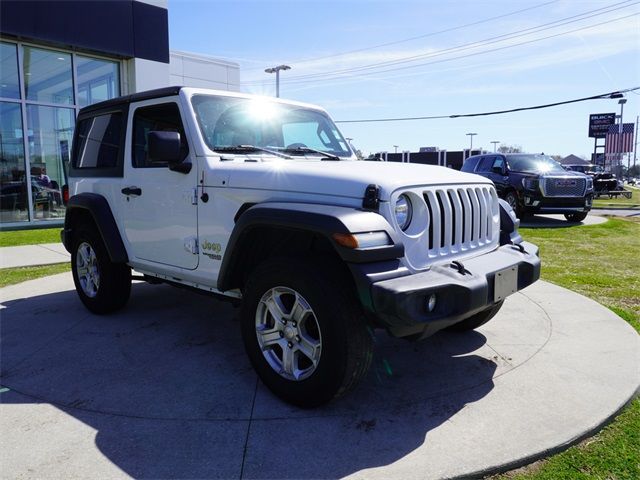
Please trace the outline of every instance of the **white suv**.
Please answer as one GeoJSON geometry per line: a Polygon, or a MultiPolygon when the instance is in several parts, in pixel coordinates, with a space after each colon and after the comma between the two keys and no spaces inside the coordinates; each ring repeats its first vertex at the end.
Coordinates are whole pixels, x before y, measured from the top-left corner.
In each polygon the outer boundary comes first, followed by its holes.
{"type": "Polygon", "coordinates": [[[71,254],[73,275],[79,298],[92,313],[108,313],[123,307],[130,296],[132,268],[151,284],[162,282],[207,292],[242,304],[241,332],[249,358],[263,382],[283,400],[306,407],[320,405],[352,388],[367,370],[372,356],[372,328],[382,327],[395,337],[424,338],[446,327],[465,331],[482,325],[498,312],[506,296],[533,283],[539,276],[540,264],[537,247],[522,240],[517,231],[518,221],[509,206],[498,198],[493,184],[485,178],[440,167],[359,161],[331,119],[322,108],[290,101],[200,89],[173,87],[126,96],[83,108],[79,114],[68,173],[70,194],[62,239],[71,254]]]}

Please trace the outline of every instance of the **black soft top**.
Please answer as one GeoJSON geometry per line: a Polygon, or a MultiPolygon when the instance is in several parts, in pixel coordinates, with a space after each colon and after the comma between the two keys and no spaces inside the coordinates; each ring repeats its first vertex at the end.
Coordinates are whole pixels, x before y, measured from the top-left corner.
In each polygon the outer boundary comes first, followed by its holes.
{"type": "Polygon", "coordinates": [[[119,105],[128,104],[133,102],[177,95],[183,87],[181,86],[173,86],[150,90],[128,95],[118,97],[108,100],[96,103],[82,108],[79,113],[81,115],[90,112],[119,105]]]}

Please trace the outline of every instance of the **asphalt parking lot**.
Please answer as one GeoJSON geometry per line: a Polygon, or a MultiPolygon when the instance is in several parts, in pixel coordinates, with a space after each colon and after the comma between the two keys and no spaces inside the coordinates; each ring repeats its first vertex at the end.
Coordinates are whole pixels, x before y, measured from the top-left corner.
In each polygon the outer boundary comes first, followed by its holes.
{"type": "Polygon", "coordinates": [[[373,369],[355,392],[319,410],[299,410],[277,400],[256,378],[243,351],[234,307],[218,301],[165,286],[134,284],[132,300],[123,312],[105,317],[92,316],[79,304],[68,273],[1,289],[2,319],[0,450],[3,475],[13,478],[67,478],[92,476],[98,478],[324,478],[328,477],[405,478],[439,478],[473,474],[521,464],[593,433],[631,398],[640,383],[638,335],[622,320],[591,300],[542,281],[509,299],[499,316],[478,331],[464,334],[443,333],[417,344],[378,335],[373,369]]]}

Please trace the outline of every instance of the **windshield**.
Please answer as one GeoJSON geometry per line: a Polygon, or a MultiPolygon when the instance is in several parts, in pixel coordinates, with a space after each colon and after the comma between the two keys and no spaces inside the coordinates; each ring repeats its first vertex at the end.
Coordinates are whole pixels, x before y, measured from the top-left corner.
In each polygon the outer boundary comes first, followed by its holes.
{"type": "Polygon", "coordinates": [[[329,117],[322,112],[304,107],[273,102],[266,99],[252,99],[205,95],[195,95],[192,99],[192,104],[205,141],[210,149],[216,151],[234,151],[239,145],[246,148],[237,149],[239,153],[250,151],[247,146],[257,147],[254,151],[265,149],[286,151],[287,154],[312,155],[321,155],[325,153],[341,157],[351,157],[351,152],[345,140],[329,117]]]}
{"type": "Polygon", "coordinates": [[[551,158],[544,155],[538,155],[532,154],[530,155],[511,155],[507,157],[508,164],[510,169],[517,172],[536,173],[559,172],[566,172],[562,165],[551,158]]]}

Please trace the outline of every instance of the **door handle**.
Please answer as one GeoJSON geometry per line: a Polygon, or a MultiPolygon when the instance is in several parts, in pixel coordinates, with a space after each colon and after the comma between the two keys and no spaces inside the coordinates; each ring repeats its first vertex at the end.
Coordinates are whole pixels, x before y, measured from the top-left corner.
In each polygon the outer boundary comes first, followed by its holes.
{"type": "Polygon", "coordinates": [[[122,194],[129,195],[139,196],[143,193],[142,192],[141,188],[133,186],[131,187],[127,187],[122,189],[121,192],[122,194]]]}

